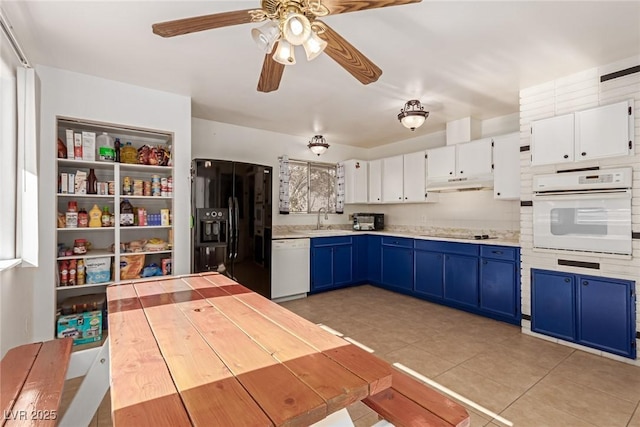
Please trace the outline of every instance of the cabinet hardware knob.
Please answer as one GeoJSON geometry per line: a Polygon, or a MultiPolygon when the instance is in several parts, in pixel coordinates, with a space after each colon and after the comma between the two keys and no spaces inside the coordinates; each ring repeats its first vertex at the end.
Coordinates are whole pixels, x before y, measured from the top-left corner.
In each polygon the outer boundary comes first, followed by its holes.
{"type": "Polygon", "coordinates": [[[407,198],[405,195],[404,199],[406,200],[407,198]]]}
{"type": "Polygon", "coordinates": [[[582,156],[586,156],[587,153],[586,152],[582,152],[581,154],[582,156]]]}
{"type": "Polygon", "coordinates": [[[583,281],[583,285],[586,286],[590,283],[587,281],[583,281]]]}
{"type": "Polygon", "coordinates": [[[565,159],[568,159],[569,156],[566,154],[562,157],[565,159]]]}
{"type": "Polygon", "coordinates": [[[399,200],[403,199],[401,198],[403,197],[399,197],[399,200]]]}
{"type": "Polygon", "coordinates": [[[497,192],[497,195],[499,196],[502,194],[499,192],[497,192]]]}
{"type": "Polygon", "coordinates": [[[570,279],[569,278],[565,278],[564,281],[568,283],[570,282],[570,279]]]}
{"type": "Polygon", "coordinates": [[[461,175],[463,172],[464,171],[460,171],[461,175]]]}
{"type": "Polygon", "coordinates": [[[452,173],[454,172],[449,172],[450,175],[454,174],[452,173]]]}

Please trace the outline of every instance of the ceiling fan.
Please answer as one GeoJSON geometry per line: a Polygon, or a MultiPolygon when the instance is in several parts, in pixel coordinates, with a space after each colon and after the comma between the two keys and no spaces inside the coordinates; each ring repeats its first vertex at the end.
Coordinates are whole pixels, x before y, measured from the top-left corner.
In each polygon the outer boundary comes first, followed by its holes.
{"type": "Polygon", "coordinates": [[[261,0],[261,9],[239,10],[176,20],[153,24],[153,33],[165,37],[170,37],[217,28],[247,23],[267,21],[262,27],[252,29],[252,35],[257,44],[266,53],[257,89],[261,92],[270,92],[278,89],[285,66],[295,64],[294,46],[303,45],[308,60],[312,60],[324,51],[336,62],[363,84],[367,84],[377,81],[383,71],[318,17],[390,6],[417,3],[422,0],[261,0]]]}

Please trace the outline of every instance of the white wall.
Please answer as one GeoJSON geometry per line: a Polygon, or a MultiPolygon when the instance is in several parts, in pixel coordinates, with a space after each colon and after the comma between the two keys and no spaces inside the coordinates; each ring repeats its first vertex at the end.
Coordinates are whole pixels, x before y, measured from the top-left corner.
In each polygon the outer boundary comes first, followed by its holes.
{"type": "Polygon", "coordinates": [[[170,132],[174,133],[173,159],[174,163],[174,193],[176,197],[173,217],[175,225],[173,266],[176,274],[189,273],[190,207],[190,187],[189,174],[191,155],[191,102],[189,97],[182,96],[43,66],[37,66],[36,71],[41,81],[39,176],[41,214],[39,218],[40,238],[40,267],[34,271],[33,310],[33,340],[51,339],[54,333],[55,305],[56,250],[55,245],[56,209],[55,198],[57,178],[56,173],[56,116],[62,116],[170,132]]]}
{"type": "MultiPolygon", "coordinates": [[[[192,132],[193,138],[191,152],[193,158],[206,158],[224,160],[230,160],[272,166],[275,178],[278,173],[278,156],[288,155],[290,159],[334,163],[351,158],[364,159],[367,153],[366,149],[337,144],[327,141],[331,147],[321,156],[314,155],[307,147],[309,140],[313,135],[309,135],[309,139],[283,134],[201,119],[193,118],[192,123],[192,132]]],[[[273,225],[294,225],[315,224],[317,216],[313,214],[298,214],[280,215],[277,210],[278,192],[278,185],[273,185],[273,225]]],[[[327,224],[348,224],[348,215],[330,215],[327,224]]]]}

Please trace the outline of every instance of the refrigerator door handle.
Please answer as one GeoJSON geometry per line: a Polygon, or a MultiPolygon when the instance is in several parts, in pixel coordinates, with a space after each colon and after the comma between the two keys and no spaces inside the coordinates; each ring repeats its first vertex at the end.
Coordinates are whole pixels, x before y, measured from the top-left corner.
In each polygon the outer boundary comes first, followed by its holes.
{"type": "Polygon", "coordinates": [[[227,232],[228,238],[228,255],[230,261],[234,258],[235,229],[233,211],[233,202],[231,197],[229,197],[228,202],[229,220],[229,224],[227,232]]]}
{"type": "Polygon", "coordinates": [[[234,203],[234,217],[235,239],[235,243],[234,248],[235,252],[234,255],[234,259],[237,259],[238,255],[239,239],[239,206],[237,197],[233,197],[234,203]]]}

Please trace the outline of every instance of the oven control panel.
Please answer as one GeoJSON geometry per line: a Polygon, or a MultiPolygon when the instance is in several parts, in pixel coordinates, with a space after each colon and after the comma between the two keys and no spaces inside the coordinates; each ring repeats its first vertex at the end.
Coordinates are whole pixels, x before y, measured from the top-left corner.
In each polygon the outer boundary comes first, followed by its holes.
{"type": "Polygon", "coordinates": [[[596,174],[580,176],[579,179],[579,184],[589,184],[593,183],[597,184],[616,183],[623,183],[623,173],[604,173],[602,174],[596,174]]]}
{"type": "Polygon", "coordinates": [[[560,172],[553,174],[534,175],[533,180],[533,191],[538,192],[561,191],[582,191],[608,189],[616,189],[631,188],[632,184],[632,167],[603,170],[565,172],[560,172]]]}

